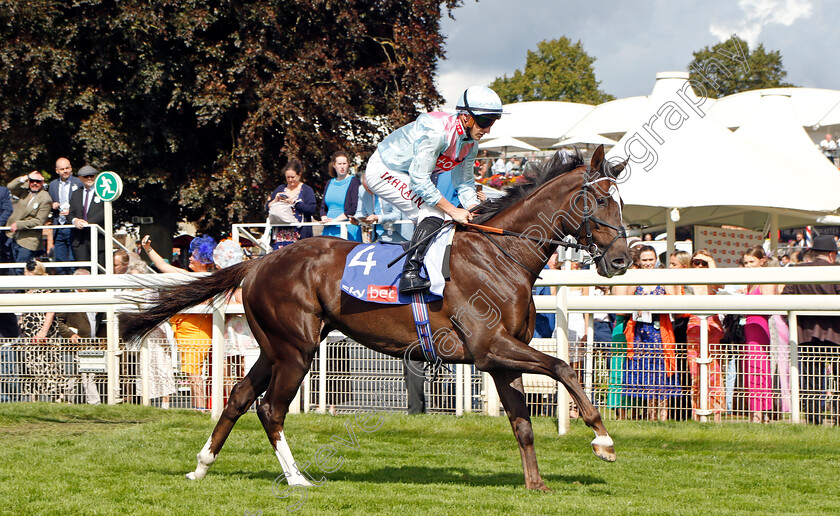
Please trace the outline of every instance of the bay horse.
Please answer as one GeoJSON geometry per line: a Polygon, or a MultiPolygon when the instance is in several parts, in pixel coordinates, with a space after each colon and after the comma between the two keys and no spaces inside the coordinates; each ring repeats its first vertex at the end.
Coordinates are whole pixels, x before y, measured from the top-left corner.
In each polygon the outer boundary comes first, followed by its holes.
{"type": "MultiPolygon", "coordinates": [[[[483,203],[475,210],[474,223],[508,230],[503,236],[482,233],[473,228],[458,227],[453,238],[450,259],[450,275],[442,299],[428,304],[434,347],[444,363],[471,363],[492,377],[518,443],[527,489],[548,490],[537,466],[532,427],[523,389],[522,373],[544,374],[563,384],[574,399],[584,422],[594,431],[593,452],[604,461],[615,461],[614,445],[597,410],[587,398],[572,367],[527,345],[533,334],[536,313],[532,295],[533,284],[562,237],[572,235],[595,254],[598,274],[606,277],[623,273],[630,262],[615,179],[625,164],[613,166],[605,160],[603,147],[598,147],[587,167],[580,154],[559,153],[526,174],[526,180],[507,189],[505,196],[483,203]]],[[[217,457],[234,424],[264,391],[256,411],[290,485],[312,486],[296,465],[283,430],[286,413],[322,341],[333,329],[374,350],[395,357],[423,360],[410,305],[371,304],[351,297],[339,289],[346,258],[358,243],[327,236],[304,239],[260,258],[229,267],[202,278],[161,290],[159,298],[144,310],[123,315],[121,326],[124,339],[135,339],[182,310],[242,286],[244,313],[262,352],[250,372],[232,389],[228,402],[203,449],[197,455],[197,468],[186,477],[201,480],[217,457]]]]}

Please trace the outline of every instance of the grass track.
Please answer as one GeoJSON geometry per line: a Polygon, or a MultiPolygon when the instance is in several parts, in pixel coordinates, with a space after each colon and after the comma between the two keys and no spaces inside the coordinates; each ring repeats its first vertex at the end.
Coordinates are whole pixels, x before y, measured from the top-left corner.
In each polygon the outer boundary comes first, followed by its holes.
{"type": "MultiPolygon", "coordinates": [[[[185,481],[184,473],[194,468],[194,458],[213,426],[205,415],[132,406],[98,407],[46,404],[0,404],[0,514],[264,514],[682,514],[840,514],[840,429],[784,425],[613,422],[608,426],[616,442],[619,459],[613,465],[598,460],[588,448],[593,433],[576,421],[569,435],[557,437],[555,419],[537,418],[534,422],[537,452],[543,477],[554,493],[544,494],[525,491],[518,451],[505,418],[385,415],[381,428],[368,433],[357,430],[358,450],[336,445],[344,461],[323,486],[310,489],[299,512],[286,511],[296,498],[280,499],[272,494],[273,483],[281,471],[254,413],[242,417],[205,481],[185,481]]],[[[287,435],[298,463],[314,462],[317,451],[331,442],[331,436],[348,437],[344,424],[354,420],[349,416],[291,415],[287,420],[287,435]]],[[[321,471],[314,465],[308,469],[317,479],[321,471]]]]}

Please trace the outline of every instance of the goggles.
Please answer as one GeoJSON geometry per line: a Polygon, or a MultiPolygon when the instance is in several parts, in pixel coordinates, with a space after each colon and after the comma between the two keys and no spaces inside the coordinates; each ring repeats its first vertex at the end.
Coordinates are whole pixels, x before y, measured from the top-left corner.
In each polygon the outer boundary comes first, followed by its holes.
{"type": "Polygon", "coordinates": [[[501,114],[487,114],[479,115],[471,114],[472,117],[476,124],[482,129],[486,129],[492,126],[497,120],[501,118],[501,114]]]}

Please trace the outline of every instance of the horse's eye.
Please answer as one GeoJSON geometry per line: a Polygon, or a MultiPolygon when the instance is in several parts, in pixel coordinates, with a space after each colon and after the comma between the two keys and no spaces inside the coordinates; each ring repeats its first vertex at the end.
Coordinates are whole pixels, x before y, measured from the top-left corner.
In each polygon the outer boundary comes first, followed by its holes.
{"type": "Polygon", "coordinates": [[[605,207],[607,203],[606,200],[606,198],[598,198],[596,201],[598,207],[605,207]]]}

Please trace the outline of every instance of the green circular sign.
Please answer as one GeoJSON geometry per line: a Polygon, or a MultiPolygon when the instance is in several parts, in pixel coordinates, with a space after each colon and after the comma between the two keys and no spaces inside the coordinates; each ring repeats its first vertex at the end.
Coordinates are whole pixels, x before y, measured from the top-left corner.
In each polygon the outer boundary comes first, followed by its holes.
{"type": "Polygon", "coordinates": [[[97,195],[104,201],[113,201],[119,198],[123,189],[123,184],[120,178],[116,173],[109,171],[103,171],[97,175],[95,183],[95,190],[97,195]]]}

